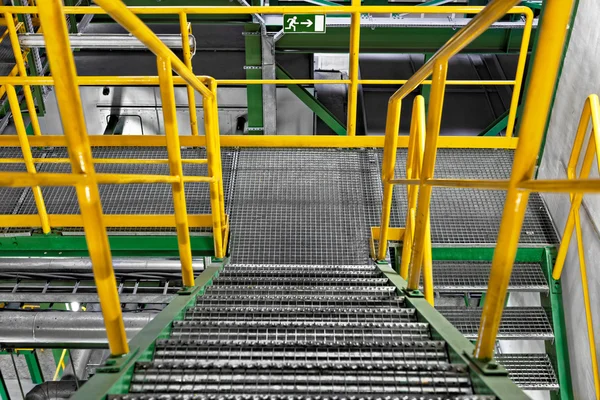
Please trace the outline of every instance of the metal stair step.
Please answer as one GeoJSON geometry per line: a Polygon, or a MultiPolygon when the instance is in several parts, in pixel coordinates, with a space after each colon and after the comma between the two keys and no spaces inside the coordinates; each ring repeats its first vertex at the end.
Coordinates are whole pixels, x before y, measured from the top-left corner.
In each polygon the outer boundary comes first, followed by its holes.
{"type": "Polygon", "coordinates": [[[324,295],[352,296],[357,295],[377,297],[388,297],[396,292],[396,288],[392,286],[317,286],[284,286],[262,285],[238,287],[232,286],[211,286],[206,291],[206,295],[229,295],[234,296],[258,294],[267,295],[285,295],[304,296],[309,295],[322,297],[324,295]]]}
{"type": "Polygon", "coordinates": [[[340,295],[300,296],[288,293],[283,295],[206,295],[198,298],[196,302],[198,307],[207,308],[234,307],[248,307],[261,309],[266,308],[274,308],[295,310],[300,308],[305,309],[325,308],[338,309],[344,307],[360,308],[361,307],[381,308],[398,307],[404,307],[405,303],[404,297],[400,296],[392,296],[384,298],[378,298],[371,296],[350,296],[340,295]]]}
{"type": "MultiPolygon", "coordinates": [[[[460,293],[467,292],[483,292],[487,291],[488,279],[491,266],[491,261],[433,261],[434,290],[438,292],[451,293],[456,292],[460,293]]],[[[548,283],[545,277],[540,263],[515,263],[511,277],[508,290],[516,292],[538,292],[547,293],[549,289],[548,283]]]]}
{"type": "Polygon", "coordinates": [[[505,367],[509,374],[509,376],[522,390],[548,390],[555,391],[559,389],[559,383],[548,354],[500,354],[495,356],[496,360],[505,367]]]}
{"type": "MultiPolygon", "coordinates": [[[[501,340],[526,339],[537,340],[552,340],[554,337],[553,331],[547,315],[542,307],[506,307],[504,310],[497,339],[501,340]]],[[[444,307],[440,306],[435,308],[466,337],[469,339],[476,339],[478,331],[482,309],[473,307],[444,307]]]]}
{"type": "Polygon", "coordinates": [[[344,308],[334,309],[330,308],[296,309],[260,309],[244,307],[236,307],[209,309],[198,307],[193,307],[186,312],[185,321],[220,321],[224,322],[241,321],[267,321],[271,323],[284,323],[289,320],[312,322],[380,323],[407,322],[416,321],[415,309],[405,308],[344,308]]]}
{"type": "MultiPolygon", "coordinates": [[[[256,399],[258,396],[251,394],[197,394],[161,393],[157,394],[153,393],[130,393],[121,395],[110,395],[106,397],[110,400],[237,400],[256,399]]],[[[469,394],[471,395],[456,395],[422,394],[405,393],[400,395],[386,394],[385,400],[496,400],[496,396],[469,394]]],[[[308,395],[270,394],[260,394],[260,400],[353,400],[362,399],[363,397],[357,398],[356,394],[351,394],[345,395],[340,395],[336,394],[330,395],[308,395]]]]}
{"type": "Polygon", "coordinates": [[[364,286],[364,287],[389,285],[388,278],[358,277],[266,277],[257,277],[252,274],[247,276],[220,276],[214,283],[215,287],[226,285],[231,287],[250,286],[272,286],[277,287],[281,286],[298,287],[316,286],[357,287],[364,286]]]}
{"type": "Polygon", "coordinates": [[[271,266],[260,267],[256,268],[238,268],[229,266],[223,270],[220,276],[223,277],[284,277],[325,278],[329,277],[334,278],[349,278],[360,277],[365,278],[382,276],[381,272],[377,269],[341,269],[336,266],[327,266],[327,268],[308,268],[294,269],[286,268],[282,269],[271,266]]]}
{"type": "Polygon", "coordinates": [[[276,364],[259,367],[219,367],[212,362],[176,363],[147,363],[137,363],[131,382],[130,392],[158,394],[164,392],[216,394],[259,395],[266,394],[318,396],[337,395],[355,395],[368,392],[370,396],[413,394],[433,395],[443,398],[449,395],[466,395],[473,394],[468,369],[463,365],[441,365],[349,366],[345,367],[324,365],[316,367],[308,366],[284,367],[276,364]]]}
{"type": "Polygon", "coordinates": [[[166,340],[158,340],[156,346],[154,356],[154,361],[165,362],[179,362],[201,360],[216,362],[219,366],[226,365],[247,366],[252,364],[284,362],[288,365],[342,365],[346,364],[377,365],[420,364],[441,364],[449,362],[445,342],[430,340],[426,341],[359,344],[346,344],[314,345],[305,343],[273,344],[213,344],[191,343],[184,347],[178,341],[166,340]]]}
{"type": "Polygon", "coordinates": [[[430,339],[429,325],[425,323],[359,324],[335,323],[308,323],[300,321],[288,324],[277,323],[273,324],[257,322],[242,321],[229,324],[191,321],[174,321],[171,336],[175,339],[185,340],[204,339],[216,341],[230,341],[234,343],[245,343],[257,341],[284,342],[297,341],[321,343],[336,343],[359,342],[371,343],[376,342],[394,342],[426,340],[430,339]]]}
{"type": "Polygon", "coordinates": [[[282,273],[295,272],[295,273],[304,272],[308,272],[315,273],[319,272],[342,271],[349,273],[353,271],[372,271],[377,272],[379,271],[376,265],[372,264],[356,265],[322,265],[300,264],[229,264],[225,270],[227,273],[235,271],[246,271],[261,270],[278,271],[282,273]]]}

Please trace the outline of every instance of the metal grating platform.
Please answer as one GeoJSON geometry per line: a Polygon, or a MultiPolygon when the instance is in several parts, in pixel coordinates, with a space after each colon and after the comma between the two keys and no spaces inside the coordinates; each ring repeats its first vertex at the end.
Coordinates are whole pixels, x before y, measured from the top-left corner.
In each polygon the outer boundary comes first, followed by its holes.
{"type": "Polygon", "coordinates": [[[495,356],[496,360],[504,366],[508,372],[510,377],[521,389],[528,390],[559,390],[559,384],[553,367],[547,354],[500,354],[495,356]]]}
{"type": "MultiPolygon", "coordinates": [[[[555,337],[546,313],[542,307],[508,307],[504,309],[497,339],[502,340],[528,339],[535,340],[551,340],[555,337]]],[[[473,307],[449,307],[441,306],[435,308],[466,337],[474,340],[477,336],[481,315],[482,309],[473,307]]]]}
{"type": "MultiPolygon", "coordinates": [[[[431,227],[432,243],[440,245],[446,244],[461,245],[495,244],[497,236],[505,199],[505,191],[441,188],[434,188],[431,203],[431,227]]],[[[509,179],[513,160],[513,151],[500,149],[439,149],[436,161],[435,178],[488,179],[509,179]]],[[[520,245],[555,244],[559,241],[542,199],[537,193],[532,193],[529,202],[520,238],[520,245]]],[[[407,206],[406,189],[403,185],[394,188],[394,205],[392,209],[392,226],[404,226],[407,206]]],[[[398,149],[396,172],[396,178],[405,177],[405,166],[407,149],[398,149]]]]}
{"type": "MultiPolygon", "coordinates": [[[[491,262],[487,261],[433,261],[434,290],[438,292],[445,293],[485,292],[487,288],[491,262]]],[[[508,289],[509,291],[518,292],[538,292],[547,293],[549,288],[540,263],[515,263],[513,269],[508,289]]]]}
{"type": "MultiPolygon", "coordinates": [[[[378,225],[381,212],[380,149],[280,149],[246,148],[223,150],[223,174],[226,205],[231,217],[231,260],[238,263],[351,265],[368,263],[370,227],[378,225]]],[[[504,200],[504,192],[455,189],[435,189],[432,202],[432,238],[435,245],[493,246],[495,242],[504,200]]],[[[508,178],[512,160],[512,150],[439,149],[437,177],[508,178]]],[[[170,185],[101,185],[101,196],[105,213],[163,214],[173,212],[170,185]]],[[[557,237],[541,198],[533,194],[524,223],[521,246],[556,244],[557,237]]],[[[74,192],[71,188],[43,188],[49,213],[73,214],[79,212],[74,192]]],[[[30,189],[0,189],[7,201],[2,203],[2,212],[9,214],[31,214],[37,211],[30,189]]],[[[154,148],[93,148],[95,157],[166,158],[166,149],[154,148]]],[[[208,213],[208,185],[187,183],[186,187],[188,213],[208,213]]],[[[167,173],[167,165],[133,165],[99,164],[96,170],[104,172],[122,172],[167,173]]],[[[393,226],[402,226],[406,200],[406,189],[398,186],[393,209],[393,226]]],[[[34,157],[67,157],[63,148],[34,149],[34,157]]],[[[68,171],[68,164],[44,164],[37,167],[39,171],[53,172],[68,171]]],[[[183,158],[204,158],[204,149],[183,148],[183,158]]],[[[205,175],[206,165],[185,165],[186,174],[205,175]]],[[[1,157],[20,157],[19,149],[0,149],[1,157]]],[[[406,150],[399,149],[398,170],[402,170],[406,150]]],[[[24,169],[21,165],[2,164],[4,170],[24,169]]],[[[173,229],[153,230],[173,233],[173,229]]]]}

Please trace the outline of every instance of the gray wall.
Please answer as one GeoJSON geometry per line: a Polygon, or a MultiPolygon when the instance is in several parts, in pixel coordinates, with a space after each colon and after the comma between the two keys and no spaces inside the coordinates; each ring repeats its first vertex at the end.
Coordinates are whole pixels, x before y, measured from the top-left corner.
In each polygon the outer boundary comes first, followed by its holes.
{"type": "MultiPolygon", "coordinates": [[[[539,174],[539,178],[566,178],[566,168],[582,108],[586,97],[593,93],[600,94],[600,12],[600,2],[596,0],[580,0],[571,38],[558,88],[556,100],[551,116],[548,138],[539,174]]],[[[576,399],[595,399],[589,352],[578,259],[575,238],[573,237],[562,278],[563,295],[570,355],[571,371],[576,399]]],[[[600,258],[600,238],[597,227],[600,226],[600,196],[587,194],[584,198],[584,206],[580,212],[581,216],[588,271],[588,280],[596,330],[596,345],[600,350],[600,268],[597,263],[600,258]]],[[[558,231],[562,234],[569,208],[569,199],[567,195],[544,195],[558,231]]],[[[593,176],[598,177],[597,169],[593,176]]]]}

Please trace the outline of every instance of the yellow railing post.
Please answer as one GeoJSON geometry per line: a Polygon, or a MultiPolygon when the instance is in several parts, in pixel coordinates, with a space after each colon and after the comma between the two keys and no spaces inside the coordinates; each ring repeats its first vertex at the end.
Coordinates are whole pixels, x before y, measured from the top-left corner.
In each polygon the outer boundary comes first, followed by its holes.
{"type": "MultiPolygon", "coordinates": [[[[13,85],[6,85],[6,91],[16,130],[19,139],[24,161],[28,173],[34,174],[37,173],[27,135],[26,130],[16,91],[13,85]]],[[[32,189],[42,228],[43,233],[47,234],[51,231],[48,215],[40,186],[34,186],[32,189]]]]}
{"type": "Polygon", "coordinates": [[[351,6],[355,8],[351,15],[350,37],[349,56],[349,76],[351,81],[348,93],[348,99],[347,112],[348,116],[347,123],[347,136],[353,136],[356,134],[357,106],[358,101],[359,71],[359,58],[360,36],[360,27],[361,13],[356,8],[361,6],[361,0],[351,0],[351,6]]]}
{"type": "Polygon", "coordinates": [[[523,33],[515,77],[515,83],[513,87],[513,91],[510,104],[506,132],[506,136],[511,137],[513,136],[520,95],[528,52],[530,39],[534,16],[531,9],[527,9],[524,13],[526,18],[523,33]]]}
{"type": "MultiPolygon", "coordinates": [[[[600,397],[600,377],[596,351],[594,325],[590,299],[584,245],[579,212],[583,197],[583,193],[570,193],[571,204],[569,214],[560,245],[552,276],[556,280],[560,279],[574,228],[576,233],[577,247],[582,285],[582,292],[586,321],[588,339],[596,397],[600,397]]],[[[588,178],[591,172],[594,161],[600,166],[600,110],[600,99],[594,94],[586,99],[576,134],[574,143],[567,168],[567,179],[574,180],[582,177],[588,178]],[[583,159],[579,174],[577,172],[589,126],[591,120],[592,126],[591,133],[583,159]]]]}
{"type": "Polygon", "coordinates": [[[45,0],[38,3],[39,17],[42,25],[46,48],[65,135],[73,174],[83,177],[83,181],[75,186],[85,230],[87,244],[105,324],[111,355],[122,355],[129,351],[113,267],[108,238],[103,217],[102,209],[82,107],[73,55],[68,38],[68,33],[61,0],[45,0]]]}
{"type": "MultiPolygon", "coordinates": [[[[188,67],[190,71],[193,71],[192,64],[192,56],[189,41],[191,30],[191,25],[189,25],[186,14],[183,12],[179,14],[181,35],[182,36],[183,56],[184,63],[188,67]]],[[[191,134],[193,136],[198,136],[198,129],[195,94],[193,87],[189,83],[186,87],[189,106],[191,134]]]]}
{"type": "Polygon", "coordinates": [[[194,286],[194,276],[188,220],[183,178],[183,169],[181,157],[181,149],[177,122],[175,98],[171,64],[170,60],[157,57],[157,65],[160,87],[161,98],[167,147],[170,175],[180,178],[178,182],[172,184],[172,193],[179,252],[181,264],[183,284],[188,287],[194,286]]]}
{"type": "Polygon", "coordinates": [[[541,145],[560,64],[574,0],[559,1],[551,0],[546,2],[538,39],[538,43],[532,68],[519,129],[519,141],[515,152],[513,166],[506,197],[503,216],[499,231],[497,245],[494,253],[486,298],[482,314],[474,355],[481,360],[492,359],[508,286],[517,249],[524,216],[530,192],[519,190],[519,183],[531,179],[535,170],[537,157],[541,145]]]}
{"type": "Polygon", "coordinates": [[[208,87],[215,94],[212,98],[203,98],[204,117],[206,141],[206,147],[208,163],[208,175],[216,179],[210,184],[210,198],[213,222],[213,234],[215,250],[215,256],[222,259],[225,255],[224,240],[224,232],[226,225],[224,206],[224,199],[222,181],[222,173],[219,134],[218,117],[218,109],[216,93],[216,82],[211,78],[208,87]]]}
{"type": "Polygon", "coordinates": [[[448,64],[446,59],[442,59],[435,62],[432,77],[432,84],[430,96],[430,102],[427,119],[427,125],[423,161],[421,167],[420,180],[420,184],[417,203],[417,210],[415,226],[415,235],[410,270],[409,268],[408,287],[409,290],[418,290],[421,273],[421,268],[426,250],[427,234],[429,222],[430,206],[431,195],[433,187],[426,184],[426,180],[433,179],[437,152],[437,140],[439,136],[445,91],[445,83],[447,75],[448,64]]]}
{"type": "MultiPolygon", "coordinates": [[[[14,17],[11,13],[5,13],[4,15],[6,22],[10,40],[14,55],[19,76],[26,77],[27,73],[22,51],[19,43],[14,17]]],[[[35,135],[40,136],[41,132],[31,89],[30,85],[23,85],[23,90],[27,107],[30,117],[32,128],[35,135]]]]}

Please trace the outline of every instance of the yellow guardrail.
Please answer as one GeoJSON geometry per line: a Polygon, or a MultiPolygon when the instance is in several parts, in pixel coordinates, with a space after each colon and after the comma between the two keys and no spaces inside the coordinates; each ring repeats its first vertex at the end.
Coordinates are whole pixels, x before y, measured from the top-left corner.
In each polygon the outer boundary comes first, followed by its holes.
{"type": "MultiPolygon", "coordinates": [[[[584,246],[579,212],[583,198],[582,192],[570,195],[571,203],[569,215],[563,233],[552,276],[556,280],[560,279],[567,255],[573,232],[575,230],[582,288],[587,328],[588,339],[596,396],[600,399],[600,377],[595,342],[594,324],[590,300],[584,246]]],[[[600,166],[600,107],[600,99],[594,94],[586,99],[575,138],[567,169],[567,177],[572,180],[589,177],[595,160],[599,168],[600,166]],[[590,123],[591,122],[591,132],[583,158],[581,157],[590,123]],[[581,163],[580,172],[576,171],[581,163]]]]}
{"type": "MultiPolygon", "coordinates": [[[[189,230],[190,221],[194,221],[196,226],[212,226],[216,258],[224,258],[228,229],[224,206],[216,92],[216,83],[213,78],[195,76],[188,66],[174,55],[137,17],[126,10],[116,9],[122,2],[103,2],[125,26],[134,26],[136,35],[157,55],[158,76],[156,83],[160,88],[165,124],[165,134],[162,145],[166,146],[168,158],[164,160],[141,160],[144,163],[168,163],[170,175],[99,174],[94,171],[94,163],[114,163],[116,160],[92,159],[90,140],[86,129],[73,56],[69,42],[64,9],[60,0],[50,0],[39,3],[37,7],[0,7],[0,11],[5,16],[20,76],[3,78],[17,133],[16,137],[24,159],[17,159],[26,165],[27,172],[0,172],[0,186],[32,187],[38,212],[38,216],[1,216],[1,226],[41,226],[45,234],[54,226],[83,226],[105,323],[110,349],[113,356],[129,352],[122,318],[121,309],[111,258],[106,226],[175,226],[177,233],[184,286],[194,286],[189,230]],[[28,85],[49,84],[54,86],[64,129],[63,145],[68,149],[69,159],[57,159],[50,162],[70,162],[72,174],[48,173],[37,173],[29,139],[41,137],[33,103],[28,85]],[[207,163],[209,176],[184,176],[176,114],[173,78],[173,69],[182,77],[187,85],[202,94],[205,126],[204,145],[207,151],[207,159],[185,161],[191,163],[207,163]],[[138,222],[139,216],[103,216],[98,186],[103,183],[119,184],[142,183],[171,183],[175,215],[153,216],[144,216],[138,222]],[[25,75],[24,64],[16,34],[13,13],[21,11],[39,14],[52,76],[47,81],[19,82],[33,78],[25,75]],[[48,215],[40,186],[75,186],[82,215],[48,215]],[[184,182],[204,182],[210,185],[211,214],[191,216],[187,215],[184,182]],[[36,136],[28,137],[15,87],[23,85],[36,136]]],[[[117,161],[123,163],[136,163],[140,160],[128,159],[117,161]]]]}
{"type": "MultiPolygon", "coordinates": [[[[532,180],[543,136],[566,36],[573,0],[547,1],[537,46],[519,129],[519,141],[517,145],[510,180],[434,179],[434,171],[446,82],[448,60],[464,48],[501,17],[518,1],[512,0],[494,0],[448,42],[390,98],[388,106],[382,175],[384,190],[381,225],[374,233],[378,233],[379,248],[376,257],[379,261],[385,259],[390,232],[390,221],[393,187],[398,184],[415,185],[418,189],[409,188],[408,192],[418,190],[416,206],[410,202],[406,228],[395,228],[393,235],[397,237],[399,232],[409,244],[404,243],[400,271],[408,275],[408,290],[418,290],[423,268],[425,278],[431,274],[430,224],[429,219],[431,194],[434,187],[470,188],[508,191],[490,274],[486,298],[482,314],[474,356],[482,362],[492,359],[509,281],[515,257],[528,198],[530,191],[542,191],[580,193],[585,191],[600,192],[600,181],[596,179],[532,180]],[[412,173],[405,179],[394,179],[398,142],[398,135],[402,100],[431,75],[433,80],[424,141],[411,141],[419,149],[408,149],[413,163],[415,154],[423,154],[418,176],[412,173]]],[[[424,279],[424,289],[429,301],[433,301],[431,279],[424,279]]],[[[423,117],[418,112],[411,123],[418,125],[423,117]]]]}

